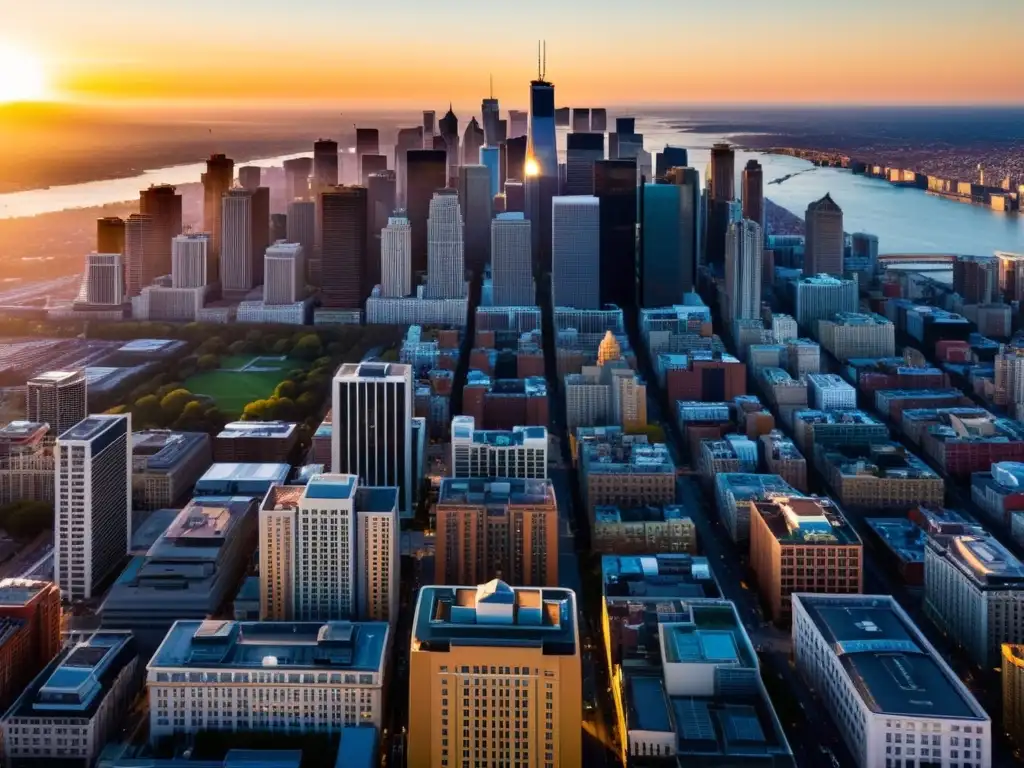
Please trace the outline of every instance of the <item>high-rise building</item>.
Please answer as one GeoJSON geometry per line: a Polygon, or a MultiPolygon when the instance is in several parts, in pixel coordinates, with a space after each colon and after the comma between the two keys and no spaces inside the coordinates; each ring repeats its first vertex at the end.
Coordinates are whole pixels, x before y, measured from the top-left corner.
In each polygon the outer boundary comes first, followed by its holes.
{"type": "Polygon", "coordinates": [[[450,106],[445,115],[438,121],[440,137],[443,141],[446,153],[447,167],[446,178],[450,183],[453,178],[457,178],[457,170],[460,165],[460,139],[458,129],[458,119],[450,106]]]}
{"type": "Polygon", "coordinates": [[[499,478],[548,479],[547,458],[548,433],[545,426],[517,426],[510,430],[477,430],[474,416],[461,415],[453,417],[451,425],[451,477],[456,478],[499,478]]]}
{"type": "Polygon", "coordinates": [[[727,233],[726,254],[726,294],[728,301],[729,322],[741,319],[754,319],[760,317],[761,279],[763,239],[761,226],[754,221],[744,220],[730,225],[727,233]]]}
{"type": "Polygon", "coordinates": [[[55,543],[54,562],[55,580],[68,600],[90,599],[98,585],[120,566],[127,553],[131,534],[131,489],[132,459],[130,415],[90,415],[59,436],[56,443],[55,543]]]}
{"type": "Polygon", "coordinates": [[[214,282],[219,279],[219,257],[221,252],[222,224],[222,198],[231,187],[234,174],[234,161],[222,154],[213,154],[207,161],[207,171],[202,177],[204,206],[203,231],[211,234],[211,243],[208,282],[214,282]]]}
{"type": "Polygon", "coordinates": [[[859,303],[858,282],[827,275],[814,275],[797,280],[795,288],[795,313],[798,324],[806,328],[817,329],[817,320],[828,319],[841,312],[857,312],[859,303]]]}
{"type": "Polygon", "coordinates": [[[600,298],[600,285],[607,278],[600,271],[600,201],[596,196],[553,197],[552,202],[552,270],[551,275],[552,305],[556,307],[570,307],[578,309],[599,309],[601,305],[600,298]]]}
{"type": "Polygon", "coordinates": [[[328,187],[335,186],[339,183],[339,169],[338,146],[336,141],[324,139],[319,139],[314,144],[314,149],[311,187],[315,196],[328,187]]]}
{"type": "Polygon", "coordinates": [[[241,187],[251,192],[255,192],[260,187],[261,177],[261,168],[256,166],[245,166],[238,169],[238,182],[241,187]]]}
{"type": "Polygon", "coordinates": [[[607,110],[604,108],[591,108],[590,113],[590,130],[593,132],[598,132],[602,133],[607,131],[607,110]]]}
{"type": "Polygon", "coordinates": [[[362,183],[368,173],[364,175],[363,156],[380,156],[380,150],[379,131],[375,128],[357,128],[355,140],[356,157],[359,177],[362,183]]]}
{"type": "Polygon", "coordinates": [[[359,183],[364,186],[368,186],[370,177],[375,174],[387,172],[388,170],[387,156],[382,154],[366,154],[359,157],[359,183]]]}
{"type": "MultiPolygon", "coordinates": [[[[490,261],[490,231],[492,215],[491,171],[487,166],[478,164],[460,166],[459,171],[458,201],[461,214],[461,221],[465,224],[464,242],[465,267],[477,274],[482,273],[484,266],[490,261]]],[[[431,207],[431,217],[433,217],[433,201],[431,207]]],[[[428,283],[431,279],[429,273],[430,266],[428,270],[428,283]]]]}
{"type": "Polygon", "coordinates": [[[1004,730],[1018,746],[1024,742],[1024,645],[1005,643],[1001,647],[1002,657],[1000,678],[1002,686],[1003,717],[1002,722],[1004,730]]]}
{"type": "Polygon", "coordinates": [[[268,187],[258,187],[252,195],[252,217],[251,226],[252,230],[251,239],[252,246],[251,257],[253,280],[255,287],[264,283],[264,255],[270,243],[270,191],[268,187]]]}
{"type": "Polygon", "coordinates": [[[314,474],[304,486],[273,485],[264,499],[259,515],[260,589],[260,619],[266,621],[307,621],[372,620],[394,622],[398,619],[398,488],[360,486],[357,477],[349,474],[314,474]]]}
{"type": "Polygon", "coordinates": [[[507,179],[504,186],[505,208],[505,212],[512,213],[523,213],[525,217],[525,187],[522,180],[514,179],[507,179]]]}
{"type": "Polygon", "coordinates": [[[310,261],[314,258],[315,233],[317,216],[316,211],[316,202],[312,200],[294,200],[288,204],[287,213],[287,231],[286,240],[302,245],[308,270],[310,261]]]}
{"type": "Polygon", "coordinates": [[[86,298],[87,303],[94,305],[120,306],[124,299],[124,273],[121,253],[90,253],[86,259],[86,272],[85,276],[86,298]]]}
{"type": "Polygon", "coordinates": [[[501,580],[477,586],[422,587],[414,613],[409,668],[409,703],[408,764],[419,766],[457,765],[472,753],[482,765],[513,764],[567,768],[583,765],[580,722],[582,715],[582,681],[575,593],[566,589],[513,588],[501,580]]]}
{"type": "Polygon", "coordinates": [[[571,112],[571,118],[570,123],[571,131],[575,133],[586,133],[590,132],[590,108],[573,108],[571,112]]]}
{"type": "Polygon", "coordinates": [[[310,180],[313,168],[313,158],[306,157],[285,160],[283,164],[285,175],[285,196],[288,201],[310,199],[310,180]]]}
{"type": "Polygon", "coordinates": [[[538,62],[539,66],[538,77],[530,83],[530,129],[526,163],[524,167],[527,179],[527,216],[533,222],[534,259],[541,272],[551,271],[552,215],[552,199],[558,193],[558,161],[555,120],[555,91],[553,83],[546,80],[546,47],[538,62]]]}
{"type": "Polygon", "coordinates": [[[363,288],[364,297],[369,295],[375,286],[381,282],[381,245],[382,231],[387,225],[396,208],[397,181],[395,172],[386,169],[369,174],[366,180],[368,200],[367,258],[364,275],[363,288]]]}
{"type": "Polygon", "coordinates": [[[445,189],[435,193],[430,205],[428,221],[428,261],[427,282],[425,294],[427,298],[443,299],[448,298],[463,298],[466,294],[463,220],[459,202],[459,196],[455,190],[445,189]]]}
{"type": "Polygon", "coordinates": [[[681,303],[684,293],[693,289],[694,263],[684,257],[684,247],[688,234],[683,218],[682,196],[685,188],[674,184],[656,184],[648,183],[642,188],[641,255],[638,292],[641,306],[645,308],[655,308],[671,306],[681,303]]]}
{"type": "Polygon", "coordinates": [[[367,213],[368,201],[366,188],[357,186],[336,186],[322,192],[320,198],[323,225],[321,267],[321,294],[324,307],[336,309],[361,309],[364,298],[362,294],[364,265],[367,257],[367,213]]]}
{"type": "Polygon", "coordinates": [[[485,131],[480,126],[474,115],[467,125],[463,136],[460,165],[478,163],[480,151],[485,145],[485,131]]]}
{"type": "Polygon", "coordinates": [[[447,188],[446,152],[439,150],[426,149],[409,151],[407,155],[408,181],[407,212],[412,230],[412,269],[414,274],[427,271],[428,232],[427,223],[431,201],[436,190],[447,188]]]}
{"type": "Polygon", "coordinates": [[[105,217],[97,219],[97,230],[96,253],[111,253],[124,254],[125,248],[125,220],[118,217],[105,217]]]}
{"type": "MultiPolygon", "coordinates": [[[[864,270],[873,276],[877,271],[877,266],[879,250],[879,238],[875,235],[869,233],[857,232],[851,235],[851,259],[854,266],[846,271],[859,271],[864,270]]],[[[994,291],[990,294],[982,293],[982,299],[965,297],[967,303],[991,303],[995,294],[995,287],[998,283],[996,260],[991,257],[987,257],[991,266],[991,284],[994,291]],[[987,294],[989,298],[984,298],[987,294]]],[[[956,267],[959,262],[959,258],[954,264],[954,290],[960,292],[956,287],[956,267]]]]}
{"type": "Polygon", "coordinates": [[[287,239],[287,213],[272,213],[270,217],[270,242],[274,242],[287,239]]]}
{"type": "Polygon", "coordinates": [[[417,126],[413,128],[400,128],[397,134],[394,152],[396,180],[396,207],[404,208],[407,204],[408,178],[408,162],[407,153],[411,150],[420,150],[424,148],[423,126],[417,126]]]}
{"type": "Polygon", "coordinates": [[[506,180],[513,179],[522,182],[525,178],[525,163],[528,145],[528,138],[524,135],[507,139],[501,147],[501,161],[502,175],[506,180]]]}
{"type": "Polygon", "coordinates": [[[566,170],[566,182],[563,194],[570,195],[594,195],[594,166],[597,161],[604,159],[604,135],[596,133],[573,133],[567,135],[566,170]]]}
{"type": "Polygon", "coordinates": [[[222,218],[223,233],[221,239],[222,244],[220,262],[220,280],[222,291],[237,295],[247,293],[256,285],[253,267],[254,194],[242,188],[232,188],[222,198],[223,209],[222,218]]]}
{"type": "Polygon", "coordinates": [[[499,100],[493,97],[493,91],[489,98],[483,99],[481,106],[484,136],[484,143],[489,146],[497,146],[502,139],[499,138],[499,119],[500,113],[499,100]]]}
{"type": "Polygon", "coordinates": [[[659,178],[666,177],[670,169],[677,167],[681,168],[689,166],[687,149],[685,148],[666,145],[663,151],[656,153],[655,166],[655,176],[659,178]]]}
{"type": "Polygon", "coordinates": [[[594,273],[600,275],[600,305],[611,303],[623,308],[636,307],[636,249],[637,197],[636,168],[635,162],[630,160],[604,160],[594,163],[594,193],[600,202],[600,270],[594,273]]]}
{"type": "Polygon", "coordinates": [[[423,112],[422,134],[423,140],[422,148],[428,150],[433,149],[433,138],[436,132],[436,113],[432,110],[423,112]]]}
{"type": "MultiPolygon", "coordinates": [[[[964,304],[991,304],[1000,292],[999,275],[1000,260],[992,256],[961,256],[953,262],[953,290],[964,298],[964,304]]],[[[873,237],[862,233],[855,233],[853,237],[854,249],[858,250],[857,245],[861,244],[860,251],[870,253],[871,246],[867,244],[866,238],[873,237]]],[[[875,237],[873,245],[873,263],[877,263],[878,241],[875,237]]]]}
{"type": "Polygon", "coordinates": [[[385,297],[408,297],[412,291],[411,270],[411,227],[408,219],[403,216],[393,216],[388,219],[388,224],[381,232],[381,295],[385,297]]]}
{"type": "Polygon", "coordinates": [[[493,286],[493,305],[498,306],[532,306],[535,302],[535,295],[531,257],[531,222],[521,213],[500,213],[491,223],[491,266],[493,286]]]}
{"type": "Polygon", "coordinates": [[[304,252],[301,244],[279,241],[266,249],[265,260],[264,305],[290,304],[301,301],[305,298],[305,277],[306,273],[304,252]]]}
{"type": "Polygon", "coordinates": [[[507,140],[527,136],[529,129],[529,112],[518,110],[509,110],[507,140]]]}
{"type": "Polygon", "coordinates": [[[413,387],[411,366],[387,363],[357,363],[342,365],[335,375],[332,387],[332,472],[357,475],[363,484],[375,486],[397,486],[400,490],[399,508],[403,515],[411,513],[414,494],[414,487],[411,431],[412,427],[413,387]]]}
{"type": "Polygon", "coordinates": [[[500,165],[501,159],[501,150],[499,146],[492,146],[488,145],[480,148],[479,153],[479,163],[487,168],[489,173],[490,187],[490,197],[492,198],[501,191],[500,165]]]}
{"type": "Polygon", "coordinates": [[[125,222],[125,243],[123,265],[125,278],[126,292],[129,297],[138,295],[157,275],[148,264],[151,254],[157,250],[156,230],[151,216],[142,214],[131,214],[125,222]]]}
{"type": "Polygon", "coordinates": [[[763,185],[763,170],[758,160],[752,159],[747,162],[742,174],[742,214],[744,219],[755,222],[763,229],[765,225],[764,196],[763,185]]]}
{"type": "Polygon", "coordinates": [[[735,200],[735,154],[732,146],[726,143],[718,143],[712,146],[711,155],[711,199],[715,201],[726,202],[735,200]]]}
{"type": "Polygon", "coordinates": [[[26,421],[36,423],[47,423],[50,428],[49,435],[53,440],[87,417],[87,381],[84,372],[80,371],[52,371],[40,374],[28,380],[26,387],[26,421]]]}
{"type": "Polygon", "coordinates": [[[824,274],[839,276],[843,274],[844,241],[843,212],[827,193],[823,198],[808,205],[805,218],[806,237],[805,242],[804,274],[810,276],[824,274]]]}

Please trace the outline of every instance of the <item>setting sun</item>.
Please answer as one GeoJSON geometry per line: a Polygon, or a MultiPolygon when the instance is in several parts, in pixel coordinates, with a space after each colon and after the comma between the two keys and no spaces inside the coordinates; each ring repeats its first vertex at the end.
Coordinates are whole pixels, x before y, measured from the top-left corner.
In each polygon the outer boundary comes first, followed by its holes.
{"type": "Polygon", "coordinates": [[[46,74],[41,59],[32,53],[0,41],[0,104],[21,101],[37,101],[46,98],[47,94],[46,74]]]}

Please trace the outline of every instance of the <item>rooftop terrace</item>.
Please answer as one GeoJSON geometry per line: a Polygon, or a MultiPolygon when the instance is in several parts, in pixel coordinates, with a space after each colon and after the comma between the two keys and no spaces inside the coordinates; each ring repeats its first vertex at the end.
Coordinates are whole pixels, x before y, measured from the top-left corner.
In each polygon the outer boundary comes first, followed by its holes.
{"type": "Polygon", "coordinates": [[[779,543],[785,546],[798,545],[859,545],[862,541],[831,499],[823,497],[777,497],[769,500],[751,502],[779,543]]]}
{"type": "Polygon", "coordinates": [[[653,601],[658,602],[675,599],[715,599],[721,597],[721,591],[707,558],[685,554],[662,554],[637,556],[603,555],[602,562],[603,595],[606,601],[653,601]]]}
{"type": "Polygon", "coordinates": [[[470,478],[466,479],[444,478],[441,483],[438,499],[438,504],[465,505],[553,505],[555,501],[555,492],[551,481],[544,479],[504,478],[498,479],[470,478]]]}

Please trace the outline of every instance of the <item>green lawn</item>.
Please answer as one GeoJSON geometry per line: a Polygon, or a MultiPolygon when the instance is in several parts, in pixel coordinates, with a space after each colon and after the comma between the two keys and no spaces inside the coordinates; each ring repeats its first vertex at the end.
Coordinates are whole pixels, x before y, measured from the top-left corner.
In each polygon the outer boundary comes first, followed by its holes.
{"type": "Polygon", "coordinates": [[[279,370],[265,371],[244,371],[230,370],[244,366],[257,356],[226,356],[221,363],[221,369],[198,373],[187,379],[184,383],[185,388],[197,395],[205,395],[214,399],[221,410],[226,414],[234,416],[240,415],[245,406],[251,401],[268,397],[291,369],[295,366],[287,360],[276,361],[264,358],[259,361],[258,366],[265,368],[277,366],[279,370]]]}

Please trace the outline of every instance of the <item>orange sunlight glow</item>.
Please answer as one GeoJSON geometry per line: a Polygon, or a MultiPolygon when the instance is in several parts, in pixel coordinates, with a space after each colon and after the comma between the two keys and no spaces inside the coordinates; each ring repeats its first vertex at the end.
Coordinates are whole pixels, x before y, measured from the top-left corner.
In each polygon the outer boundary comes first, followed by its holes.
{"type": "Polygon", "coordinates": [[[41,101],[48,97],[47,75],[42,60],[31,52],[0,40],[0,104],[27,101],[41,101]]]}

